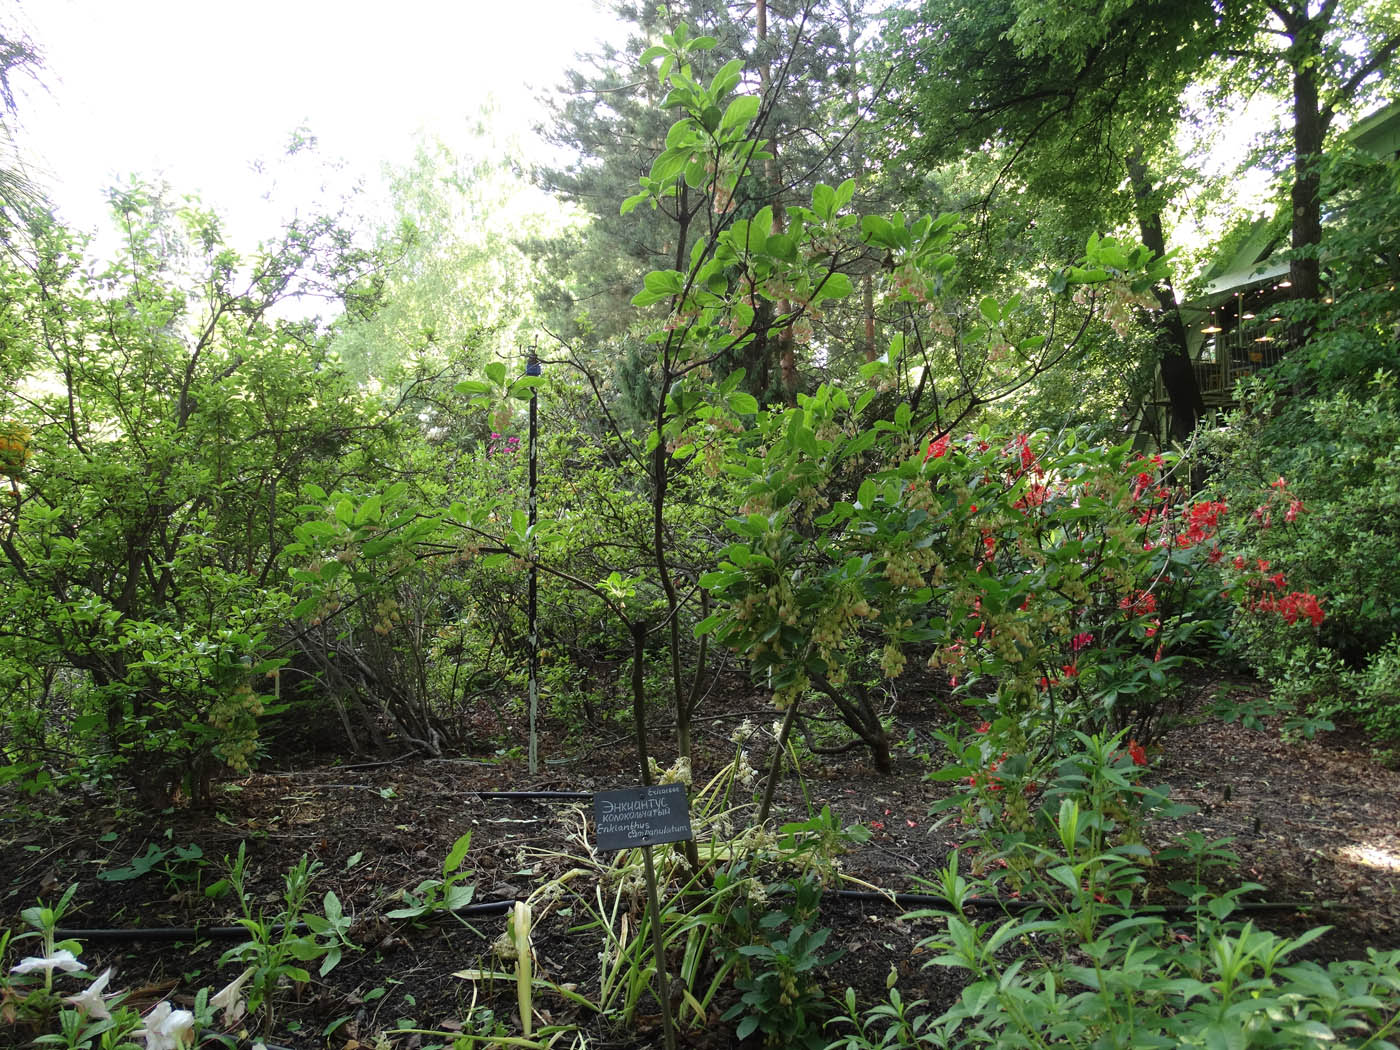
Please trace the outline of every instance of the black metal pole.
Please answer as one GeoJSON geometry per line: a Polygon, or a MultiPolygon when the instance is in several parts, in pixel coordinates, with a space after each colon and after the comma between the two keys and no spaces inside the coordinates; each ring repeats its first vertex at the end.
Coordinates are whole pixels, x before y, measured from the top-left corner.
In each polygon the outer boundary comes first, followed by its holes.
{"type": "MultiPolygon", "coordinates": [[[[537,391],[532,388],[530,392],[529,410],[528,485],[528,520],[530,535],[527,551],[529,561],[528,576],[529,686],[529,729],[528,772],[533,775],[538,771],[537,733],[539,642],[537,619],[537,570],[534,531],[537,520],[537,391]]],[[[540,376],[541,366],[533,347],[525,370],[528,376],[540,376]]]]}

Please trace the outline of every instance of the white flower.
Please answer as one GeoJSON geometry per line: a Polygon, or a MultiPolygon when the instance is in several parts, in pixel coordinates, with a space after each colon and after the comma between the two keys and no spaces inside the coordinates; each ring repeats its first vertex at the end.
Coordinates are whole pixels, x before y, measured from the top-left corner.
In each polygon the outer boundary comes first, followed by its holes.
{"type": "Polygon", "coordinates": [[[15,974],[26,974],[39,970],[44,970],[50,973],[56,969],[66,972],[74,972],[84,968],[71,951],[65,950],[60,950],[50,957],[26,957],[18,964],[12,968],[11,972],[15,974]]]}
{"type": "Polygon", "coordinates": [[[740,752],[735,771],[735,778],[741,786],[747,789],[753,786],[757,777],[757,772],[748,760],[747,753],[740,752]]]}
{"type": "Polygon", "coordinates": [[[183,1050],[191,1040],[194,1022],[194,1015],[188,1010],[173,1010],[168,1001],[161,1001],[145,1018],[146,1027],[134,1033],[145,1037],[147,1050],[183,1050]]]}
{"type": "Polygon", "coordinates": [[[215,994],[208,1002],[212,1010],[224,1010],[224,1024],[228,1026],[234,1024],[246,1014],[246,1004],[243,1000],[242,993],[243,986],[255,971],[253,967],[249,967],[237,978],[215,994]]]}
{"type": "Polygon", "coordinates": [[[72,1004],[88,1017],[97,1020],[109,1019],[111,1015],[105,1005],[102,994],[114,971],[109,967],[82,992],[74,996],[66,997],[65,1001],[72,1004]]]}
{"type": "Polygon", "coordinates": [[[690,760],[682,756],[658,778],[661,784],[679,783],[690,785],[692,781],[692,773],[690,760]]]}

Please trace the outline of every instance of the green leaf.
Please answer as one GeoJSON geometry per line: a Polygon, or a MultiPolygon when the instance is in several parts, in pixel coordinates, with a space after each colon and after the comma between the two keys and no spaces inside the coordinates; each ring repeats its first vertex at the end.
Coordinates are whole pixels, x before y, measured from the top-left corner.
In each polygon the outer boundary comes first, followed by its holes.
{"type": "Polygon", "coordinates": [[[1244,1050],[1248,1043],[1243,1029],[1237,1024],[1214,1022],[1204,1028],[1203,1033],[1206,1047],[1210,1050],[1244,1050]]]}
{"type": "Polygon", "coordinates": [[[730,411],[737,415],[753,415],[758,413],[759,407],[757,399],[752,395],[742,391],[735,391],[728,395],[726,402],[730,411]]]}
{"type": "Polygon", "coordinates": [[[861,219],[862,232],[867,243],[878,246],[890,248],[898,247],[895,228],[888,220],[878,216],[868,215],[861,219]]]}
{"type": "Polygon", "coordinates": [[[458,883],[447,888],[444,898],[443,905],[448,911],[460,909],[471,903],[474,898],[475,888],[474,884],[464,884],[458,883]]]}
{"type": "Polygon", "coordinates": [[[730,93],[738,84],[742,76],[743,60],[735,58],[729,61],[718,71],[711,81],[708,92],[711,98],[718,100],[730,93]]]}
{"type": "Polygon", "coordinates": [[[287,942],[286,947],[291,956],[301,961],[311,961],[321,957],[324,953],[325,949],[310,938],[304,937],[296,937],[287,942]]]}
{"type": "Polygon", "coordinates": [[[791,262],[796,260],[796,238],[790,234],[773,234],[768,237],[764,245],[764,252],[780,260],[791,262]]]}
{"type": "Polygon", "coordinates": [[[745,95],[733,99],[726,108],[719,124],[719,132],[725,132],[746,126],[758,113],[760,106],[760,101],[757,96],[745,95]]]}
{"type": "Polygon", "coordinates": [[[491,361],[484,366],[484,370],[488,378],[494,386],[499,387],[505,385],[506,375],[506,365],[500,361],[491,361]]]}
{"type": "MultiPolygon", "coordinates": [[[[693,627],[693,636],[697,638],[710,633],[724,621],[725,617],[723,613],[714,613],[702,620],[693,627]]],[[[709,575],[727,575],[725,574],[706,574],[709,575]]]]}
{"type": "Polygon", "coordinates": [[[689,147],[683,149],[669,149],[659,155],[653,163],[649,177],[656,183],[669,183],[683,172],[693,153],[689,147]]]}
{"type": "Polygon", "coordinates": [[[444,877],[448,876],[460,867],[469,849],[471,838],[471,832],[467,831],[458,838],[449,852],[443,866],[444,877]]]}
{"type": "Polygon", "coordinates": [[[381,499],[380,495],[374,495],[361,506],[354,516],[354,526],[359,527],[372,521],[377,522],[381,516],[381,499]]]}
{"type": "Polygon", "coordinates": [[[644,278],[644,286],[647,291],[657,294],[668,295],[678,295],[684,290],[684,276],[677,271],[670,270],[648,272],[644,278]]]}
{"type": "Polygon", "coordinates": [[[820,287],[820,299],[836,299],[848,297],[854,290],[852,282],[846,274],[838,272],[832,272],[820,287]]]}

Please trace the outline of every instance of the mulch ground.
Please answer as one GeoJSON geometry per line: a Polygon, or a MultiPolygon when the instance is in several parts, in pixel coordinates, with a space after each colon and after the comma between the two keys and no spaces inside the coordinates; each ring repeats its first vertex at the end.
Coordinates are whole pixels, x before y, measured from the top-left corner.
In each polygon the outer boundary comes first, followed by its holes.
{"type": "MultiPolygon", "coordinates": [[[[509,969],[492,953],[506,916],[475,917],[469,926],[439,915],[417,923],[385,918],[403,890],[439,874],[445,854],[464,831],[473,833],[468,857],[478,901],[526,897],[539,880],[564,871],[580,844],[583,813],[578,803],[480,799],[478,791],[503,790],[589,791],[635,784],[627,733],[610,730],[589,733],[590,744],[547,738],[541,753],[558,762],[532,778],[518,758],[415,759],[357,765],[320,757],[300,768],[269,769],[221,786],[214,809],[138,814],[130,799],[77,795],[29,800],[0,796],[10,810],[0,821],[0,925],[20,929],[19,910],[79,884],[65,927],[146,929],[230,923],[230,900],[202,892],[222,875],[222,859],[246,844],[252,893],[271,910],[281,892],[282,875],[305,854],[321,865],[312,900],[332,890],[353,920],[351,936],[361,948],[282,1007],[273,1045],[357,1050],[403,1027],[457,1032],[488,1009],[516,1032],[513,981],[456,977],[460,971],[509,969]],[[173,856],[174,847],[198,846],[203,859],[173,863],[122,882],[96,878],[147,853],[151,844],[173,856]]],[[[1355,957],[1367,947],[1400,949],[1400,774],[1377,765],[1355,739],[1339,732],[1311,742],[1287,743],[1275,734],[1202,719],[1175,728],[1163,738],[1153,773],[1199,813],[1152,828],[1154,842],[1186,828],[1232,841],[1241,865],[1225,877],[1261,883],[1259,898],[1297,902],[1297,909],[1255,920],[1285,930],[1327,923],[1335,930],[1308,950],[1315,958],[1355,957]]],[[[841,860],[846,875],[891,891],[918,890],[945,865],[962,829],[930,822],[929,803],[947,788],[924,781],[925,765],[910,755],[899,756],[894,775],[881,778],[854,752],[841,758],[813,759],[778,791],[777,819],[801,821],[828,804],[844,824],[863,823],[870,840],[841,860]]],[[[935,920],[908,920],[892,905],[827,896],[821,918],[847,956],[827,976],[833,995],[854,984],[866,1004],[880,1000],[892,966],[905,1000],[924,998],[937,1010],[958,993],[957,980],[947,970],[920,967],[916,944],[935,930],[935,920]]],[[[237,970],[217,963],[230,941],[159,942],[136,937],[128,940],[88,939],[83,957],[92,973],[115,966],[114,988],[129,988],[142,1006],[228,982],[237,970]]],[[[533,932],[537,974],[589,996],[597,981],[599,936],[556,910],[533,932]]],[[[631,1029],[620,1030],[545,991],[537,1001],[548,1020],[587,1028],[591,1046],[629,1048],[661,1044],[654,1003],[644,1002],[631,1029]]],[[[698,743],[697,774],[704,775],[734,755],[727,736],[739,719],[708,721],[698,743]]],[[[723,1047],[732,1043],[720,1001],[706,1026],[683,1034],[682,1046],[723,1047]]],[[[412,1049],[443,1040],[400,1034],[390,1045],[412,1049]]],[[[911,716],[896,732],[920,738],[930,728],[911,716]]]]}

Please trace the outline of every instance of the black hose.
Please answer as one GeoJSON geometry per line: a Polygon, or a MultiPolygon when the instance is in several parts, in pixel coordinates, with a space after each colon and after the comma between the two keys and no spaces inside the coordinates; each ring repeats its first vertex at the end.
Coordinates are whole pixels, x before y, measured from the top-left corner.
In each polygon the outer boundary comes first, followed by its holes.
{"type": "MultiPolygon", "coordinates": [[[[947,899],[940,895],[913,893],[888,893],[865,890],[835,890],[826,893],[837,898],[867,902],[892,903],[903,908],[921,908],[951,912],[955,910],[947,899]]],[[[1034,899],[977,896],[966,898],[963,902],[964,907],[991,908],[1018,912],[1049,906],[1043,901],[1034,899]]],[[[1279,902],[1260,901],[1236,903],[1235,910],[1263,912],[1294,911],[1315,907],[1340,907],[1334,902],[1307,902],[1289,901],[1279,902]]],[[[1133,914],[1159,915],[1188,914],[1198,909],[1195,905],[1144,905],[1133,908],[1133,914]]],[[[784,891],[778,889],[773,895],[782,896],[784,891]]]]}
{"type": "MultiPolygon", "coordinates": [[[[86,929],[60,928],[55,930],[55,938],[85,941],[180,941],[206,939],[234,939],[248,936],[248,931],[242,926],[194,926],[159,928],[102,928],[86,929]]],[[[826,892],[824,896],[867,903],[883,903],[906,909],[918,908],[950,912],[954,910],[946,898],[939,895],[914,893],[887,893],[865,890],[836,890],[826,892]]],[[[1336,902],[1256,901],[1236,903],[1235,910],[1245,912],[1271,912],[1294,911],[1323,907],[1335,909],[1348,906],[1336,902]]],[[[1015,913],[1048,906],[1044,900],[978,896],[964,899],[963,906],[974,908],[995,908],[1015,913]]],[[[453,910],[453,914],[460,917],[502,914],[514,908],[517,898],[474,902],[453,910]]],[[[1135,908],[1133,914],[1158,915],[1190,914],[1197,906],[1183,905],[1142,905],[1135,908]]],[[[307,929],[303,922],[292,927],[294,933],[304,933],[307,929]]],[[[773,891],[774,897],[790,894],[791,890],[784,888],[773,891]]],[[[284,927],[277,925],[271,928],[274,934],[280,934],[284,927]]]]}
{"type": "MultiPolygon", "coordinates": [[[[207,939],[224,940],[249,937],[249,931],[243,926],[191,926],[155,928],[98,928],[88,929],[60,928],[53,931],[57,939],[75,939],[81,941],[181,941],[207,939]]],[[[502,914],[510,910],[516,902],[515,898],[476,902],[453,909],[452,913],[457,916],[502,914]]],[[[307,924],[298,922],[292,928],[292,933],[301,934],[307,931],[307,924]]],[[[274,924],[269,931],[274,935],[280,935],[286,928],[284,924],[274,924]]]]}

